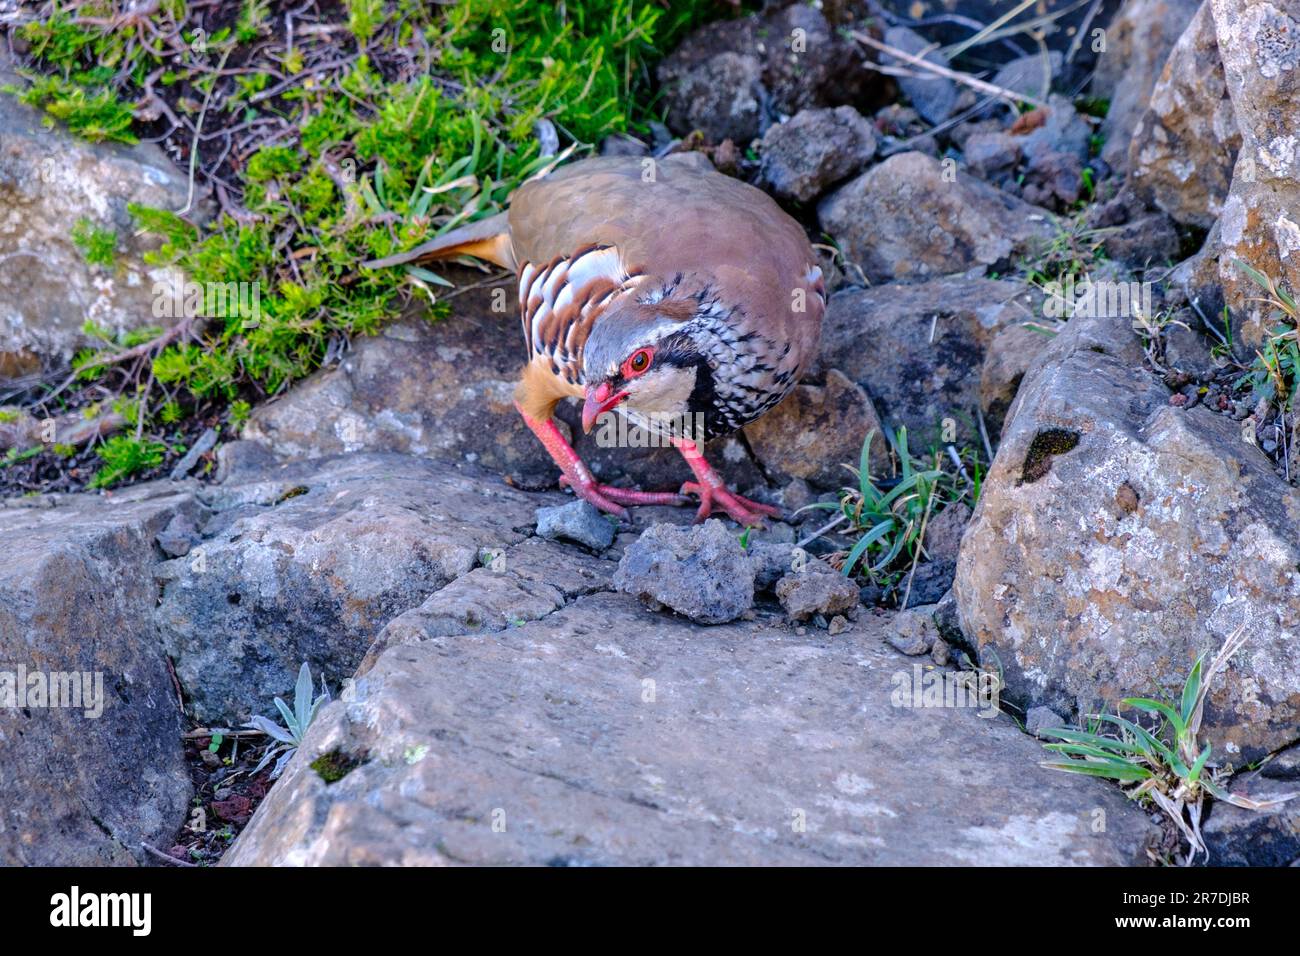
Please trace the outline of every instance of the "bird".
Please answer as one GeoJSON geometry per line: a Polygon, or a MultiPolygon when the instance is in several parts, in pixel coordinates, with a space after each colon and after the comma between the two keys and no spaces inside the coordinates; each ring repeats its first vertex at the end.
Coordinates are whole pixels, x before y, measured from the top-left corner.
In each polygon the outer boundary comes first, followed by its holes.
{"type": "Polygon", "coordinates": [[[704,442],[736,431],[774,408],[797,384],[816,356],[827,297],[822,273],[804,229],[762,190],[714,170],[700,153],[680,153],[661,158],[626,156],[595,157],[561,165],[523,183],[510,195],[507,210],[447,232],[408,251],[362,264],[372,269],[469,256],[515,271],[526,358],[514,396],[516,408],[561,471],[560,483],[602,511],[625,519],[632,505],[682,505],[698,497],[697,523],[720,510],[742,526],[758,526],[781,511],[732,492],[703,455],[704,442]],[[644,491],[599,483],[559,429],[553,416],[558,403],[571,397],[581,401],[584,433],[611,411],[661,437],[680,451],[694,478],[675,492],[644,491]]]}

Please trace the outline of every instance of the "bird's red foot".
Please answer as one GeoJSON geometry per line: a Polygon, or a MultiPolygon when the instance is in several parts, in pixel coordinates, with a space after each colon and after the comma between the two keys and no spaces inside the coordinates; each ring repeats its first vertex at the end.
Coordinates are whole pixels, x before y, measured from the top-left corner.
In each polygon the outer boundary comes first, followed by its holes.
{"type": "Polygon", "coordinates": [[[781,518],[783,513],[778,508],[750,500],[721,486],[716,487],[700,482],[686,482],[681,489],[681,493],[696,495],[700,498],[700,505],[695,519],[696,523],[704,522],[715,510],[720,508],[739,524],[745,527],[761,527],[765,517],[781,518]]]}
{"type": "Polygon", "coordinates": [[[559,479],[561,486],[571,487],[576,495],[601,510],[624,519],[628,517],[625,506],[663,505],[668,506],[680,506],[687,503],[686,496],[670,492],[649,492],[600,484],[594,481],[575,481],[562,474],[559,479]]]}

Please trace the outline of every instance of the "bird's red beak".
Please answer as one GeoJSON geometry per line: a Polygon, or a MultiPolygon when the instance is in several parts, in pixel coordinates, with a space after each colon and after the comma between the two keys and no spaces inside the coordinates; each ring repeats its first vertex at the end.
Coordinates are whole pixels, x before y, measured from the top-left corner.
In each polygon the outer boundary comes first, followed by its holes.
{"type": "Polygon", "coordinates": [[[584,433],[589,433],[599,416],[611,410],[629,396],[626,391],[614,394],[611,385],[607,382],[602,382],[599,386],[586,388],[582,417],[582,424],[584,433]]]}

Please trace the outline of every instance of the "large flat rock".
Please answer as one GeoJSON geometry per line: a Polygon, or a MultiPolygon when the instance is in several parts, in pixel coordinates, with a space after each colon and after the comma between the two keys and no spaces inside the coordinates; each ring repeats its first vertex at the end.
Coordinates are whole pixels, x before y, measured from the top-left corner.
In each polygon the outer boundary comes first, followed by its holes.
{"type": "Polygon", "coordinates": [[[0,677],[0,865],[123,865],[140,859],[141,843],[169,841],[185,815],[191,788],[180,739],[182,725],[180,706],[151,614],[158,594],[150,571],[158,554],[153,538],[175,514],[195,508],[190,491],[152,483],[109,497],[81,495],[39,499],[40,507],[0,508],[0,677]],[[72,683],[57,682],[66,692],[43,699],[32,695],[42,682],[54,683],[54,675],[77,675],[79,706],[72,706],[72,683]],[[28,690],[26,701],[18,699],[19,684],[28,690]]]}
{"type": "Polygon", "coordinates": [[[915,663],[882,645],[887,618],[867,617],[839,637],[811,629],[802,636],[774,617],[708,628],[644,609],[628,596],[596,592],[522,627],[429,639],[388,649],[314,724],[303,748],[223,862],[232,865],[298,864],[1009,864],[1068,865],[1141,863],[1157,827],[1114,787],[1041,769],[1042,749],[1004,716],[981,720],[976,709],[894,707],[895,692],[915,663]],[[329,753],[339,764],[362,763],[329,785],[310,764],[329,753]]]}

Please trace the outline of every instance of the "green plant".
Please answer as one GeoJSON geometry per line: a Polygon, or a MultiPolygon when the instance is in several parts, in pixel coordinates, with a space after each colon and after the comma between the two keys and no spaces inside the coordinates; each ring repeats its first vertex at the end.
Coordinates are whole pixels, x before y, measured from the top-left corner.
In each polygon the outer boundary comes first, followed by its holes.
{"type": "Polygon", "coordinates": [[[1105,236],[1114,229],[1088,227],[1084,211],[1079,211],[1071,219],[1058,221],[1052,239],[1046,244],[1020,260],[1018,266],[1027,281],[1041,288],[1064,280],[1070,276],[1078,278],[1090,275],[1106,257],[1104,246],[1105,236]]]}
{"type": "Polygon", "coordinates": [[[90,487],[96,489],[105,488],[140,472],[157,467],[162,463],[166,445],[160,442],[141,439],[126,435],[118,435],[110,438],[96,450],[103,464],[90,480],[90,487]]]}
{"type": "Polygon", "coordinates": [[[891,567],[900,556],[914,558],[920,545],[924,525],[934,506],[934,500],[945,474],[941,469],[919,467],[909,451],[906,427],[899,426],[894,443],[897,454],[898,471],[896,484],[886,490],[871,475],[871,445],[876,433],[873,428],[864,441],[858,467],[844,465],[855,476],[856,484],[842,490],[838,502],[815,502],[806,508],[840,511],[852,530],[861,533],[844,560],[841,572],[850,577],[860,562],[866,574],[874,580],[889,574],[891,567]]]}
{"type": "Polygon", "coordinates": [[[1241,380],[1250,386],[1256,400],[1263,399],[1276,404],[1284,411],[1291,411],[1300,372],[1300,308],[1292,294],[1272,279],[1239,260],[1234,260],[1236,266],[1249,276],[1266,294],[1262,297],[1256,297],[1251,300],[1265,303],[1271,310],[1271,319],[1278,322],[1256,354],[1256,358],[1241,380]]]}
{"type": "Polygon", "coordinates": [[[271,779],[277,779],[301,744],[309,726],[315,718],[321,706],[331,698],[322,678],[322,694],[313,698],[313,681],[308,663],[302,662],[295,686],[294,703],[292,710],[279,696],[273,699],[285,725],[278,725],[268,718],[259,715],[251,718],[247,728],[261,731],[270,737],[275,743],[269,747],[253,771],[254,776],[265,768],[272,759],[278,756],[271,774],[271,779]]]}
{"type": "Polygon", "coordinates": [[[1198,853],[1208,855],[1200,829],[1206,795],[1251,810],[1263,809],[1293,798],[1295,793],[1263,803],[1233,794],[1225,788],[1227,773],[1210,763],[1211,745],[1199,746],[1198,737],[1204,706],[1212,681],[1245,642],[1243,624],[1228,639],[1206,667],[1204,654],[1198,657],[1186,680],[1179,701],[1168,702],[1142,697],[1125,698],[1119,703],[1122,707],[1143,712],[1161,722],[1151,730],[1118,714],[1092,714],[1089,730],[1053,729],[1042,732],[1063,742],[1044,745],[1062,758],[1043,762],[1045,768],[1111,779],[1130,788],[1127,792],[1132,799],[1153,801],[1178,827],[1191,846],[1185,862],[1190,864],[1198,853]],[[1104,724],[1115,728],[1108,732],[1100,731],[1104,724]]]}
{"type": "Polygon", "coordinates": [[[71,234],[72,241],[80,250],[87,263],[109,268],[113,267],[117,238],[114,231],[96,227],[89,219],[83,217],[75,224],[71,234]]]}

